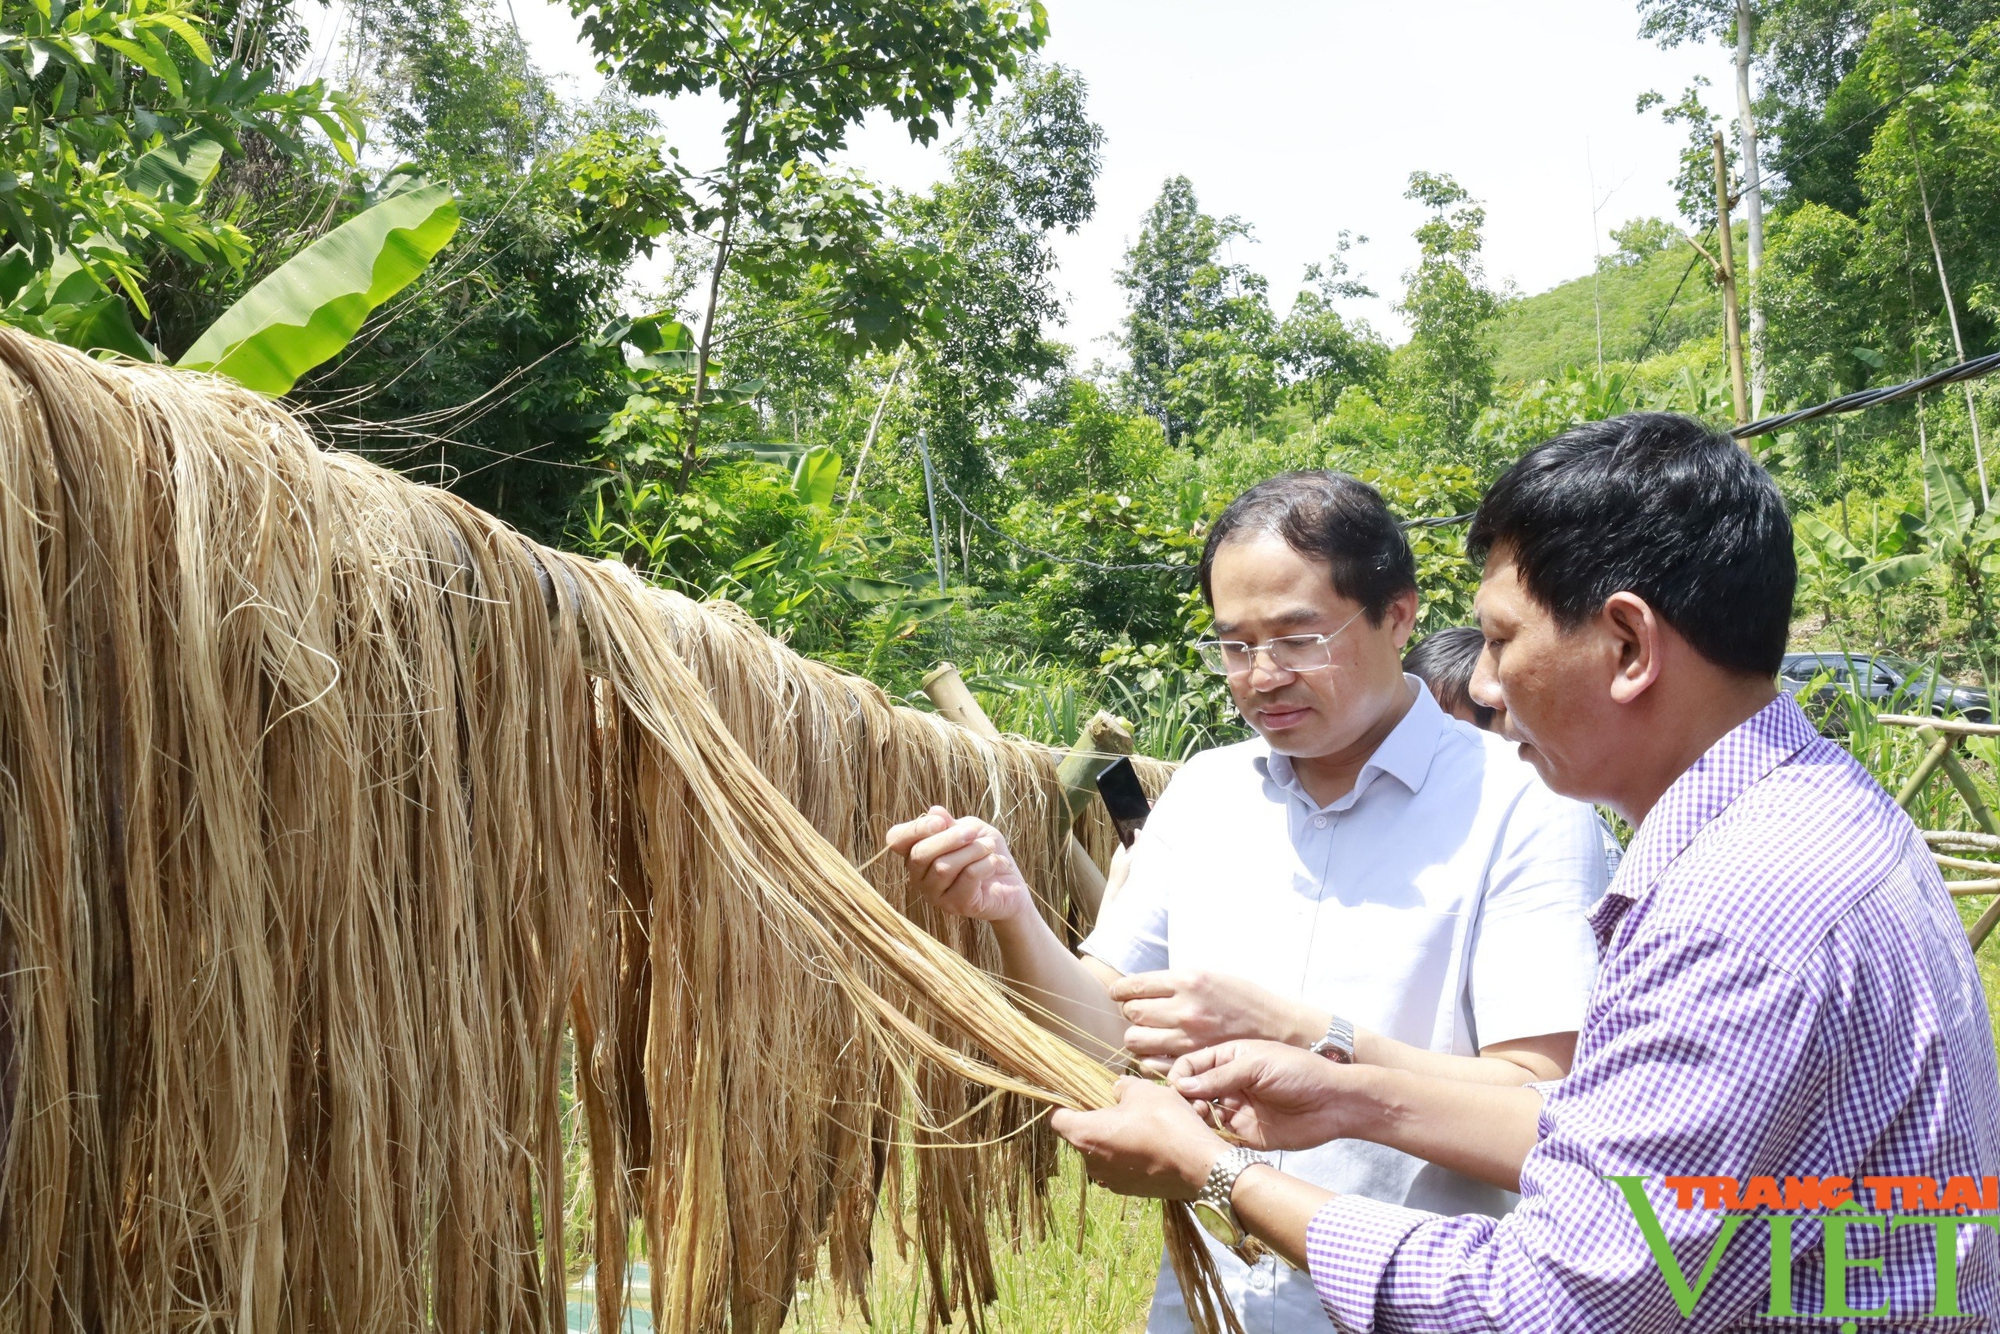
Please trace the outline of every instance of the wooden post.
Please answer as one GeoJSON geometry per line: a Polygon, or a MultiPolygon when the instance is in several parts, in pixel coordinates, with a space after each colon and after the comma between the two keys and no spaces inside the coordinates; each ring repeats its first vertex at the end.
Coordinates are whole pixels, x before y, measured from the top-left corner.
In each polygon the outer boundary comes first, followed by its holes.
{"type": "Polygon", "coordinates": [[[1725,330],[1731,375],[1735,421],[1738,426],[1748,424],[1749,414],[1734,264],[1727,167],[1723,136],[1719,130],[1714,133],[1712,142],[1717,196],[1720,263],[1718,267],[1724,295],[1725,330]]]}
{"type": "Polygon", "coordinates": [[[2000,924],[2000,898],[1996,898],[1993,904],[1987,908],[1968,931],[1968,938],[1971,949],[1976,952],[1993,930],[1996,924],[2000,924]]]}
{"type": "MultiPolygon", "coordinates": [[[[1000,735],[963,680],[954,664],[943,661],[922,679],[920,687],[941,715],[981,736],[997,739],[1000,735]]],[[[1104,874],[1071,832],[1066,838],[1065,855],[1078,900],[1087,917],[1086,927],[1093,923],[1102,900],[1106,883],[1104,874]]]]}

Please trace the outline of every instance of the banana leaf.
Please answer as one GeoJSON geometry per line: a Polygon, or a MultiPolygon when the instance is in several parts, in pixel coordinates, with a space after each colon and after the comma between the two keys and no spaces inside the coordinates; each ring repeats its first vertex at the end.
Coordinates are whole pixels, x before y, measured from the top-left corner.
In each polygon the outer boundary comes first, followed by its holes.
{"type": "Polygon", "coordinates": [[[448,185],[429,184],[391,196],[349,220],[275,270],[213,323],[177,364],[185,369],[218,371],[261,393],[279,395],[288,392],[302,375],[341,352],[374,309],[414,280],[455,233],[460,218],[448,185]]]}

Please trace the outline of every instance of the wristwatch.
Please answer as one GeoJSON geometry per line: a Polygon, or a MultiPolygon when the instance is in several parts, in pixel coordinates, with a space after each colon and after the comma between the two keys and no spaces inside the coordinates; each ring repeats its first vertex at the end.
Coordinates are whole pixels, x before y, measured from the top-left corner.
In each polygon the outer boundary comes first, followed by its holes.
{"type": "Polygon", "coordinates": [[[1265,1247],[1244,1228],[1235,1212],[1231,1199],[1237,1178],[1249,1167],[1269,1161],[1262,1155],[1241,1147],[1227,1149],[1212,1166],[1203,1187],[1191,1203],[1195,1218],[1214,1239],[1232,1251],[1246,1264],[1255,1265],[1268,1253],[1265,1247]]]}
{"type": "Polygon", "coordinates": [[[1351,1064],[1354,1059],[1354,1027],[1352,1023],[1339,1015],[1333,1015],[1325,1035],[1310,1045],[1309,1050],[1314,1054],[1323,1056],[1338,1063],[1351,1064]]]}

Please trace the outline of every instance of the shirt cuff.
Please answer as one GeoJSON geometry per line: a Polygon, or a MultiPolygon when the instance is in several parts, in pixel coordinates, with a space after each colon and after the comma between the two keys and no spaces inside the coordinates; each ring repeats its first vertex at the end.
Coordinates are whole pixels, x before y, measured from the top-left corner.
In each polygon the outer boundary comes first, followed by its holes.
{"type": "Polygon", "coordinates": [[[1359,1334],[1372,1334],[1378,1293],[1393,1257],[1411,1231],[1436,1215],[1355,1195],[1340,1195],[1321,1208],[1308,1225],[1307,1257],[1310,1274],[1327,1315],[1341,1328],[1359,1334]]]}

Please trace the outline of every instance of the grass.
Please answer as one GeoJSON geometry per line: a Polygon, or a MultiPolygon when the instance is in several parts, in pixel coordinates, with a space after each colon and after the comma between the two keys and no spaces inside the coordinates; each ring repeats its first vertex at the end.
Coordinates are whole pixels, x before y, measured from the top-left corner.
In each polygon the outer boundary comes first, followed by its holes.
{"type": "MultiPolygon", "coordinates": [[[[1085,1184],[1077,1155],[1064,1151],[1061,1170],[1050,1192],[1050,1227],[1044,1235],[996,1255],[997,1301],[984,1313],[984,1328],[994,1334],[1037,1334],[1059,1330],[1069,1334],[1118,1334],[1143,1329],[1159,1266],[1161,1239],[1158,1208],[1149,1201],[1129,1200],[1085,1184]]],[[[875,1231],[876,1269],[868,1290],[872,1324],[822,1282],[804,1287],[786,1329],[801,1334],[847,1334],[870,1330],[884,1334],[918,1334],[929,1329],[922,1277],[897,1253],[892,1224],[886,1217],[878,1220],[875,1231]]]]}

